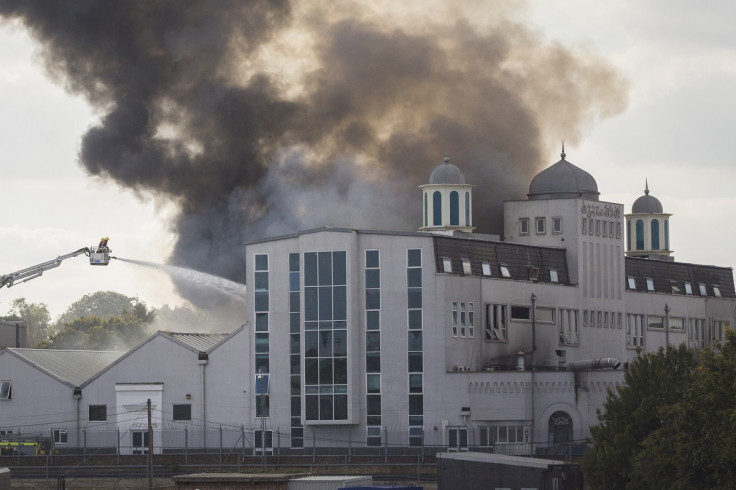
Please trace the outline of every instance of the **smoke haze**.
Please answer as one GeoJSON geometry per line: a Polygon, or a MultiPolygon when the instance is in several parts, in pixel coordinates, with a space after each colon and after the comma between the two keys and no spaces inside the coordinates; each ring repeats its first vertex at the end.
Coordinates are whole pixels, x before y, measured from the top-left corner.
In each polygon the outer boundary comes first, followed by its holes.
{"type": "Polygon", "coordinates": [[[451,161],[464,170],[467,180],[480,188],[474,195],[474,224],[479,232],[500,233],[502,200],[525,197],[532,175],[557,160],[547,150],[562,139],[574,143],[594,121],[622,112],[626,102],[627,85],[603,59],[547,41],[520,22],[523,4],[508,2],[431,2],[392,2],[184,1],[88,1],[0,0],[0,17],[24,24],[40,48],[47,74],[72,93],[83,96],[99,113],[99,120],[83,137],[78,159],[90,175],[110,180],[146,199],[176,203],[180,212],[171,225],[178,239],[169,262],[244,283],[243,243],[249,240],[321,226],[415,230],[421,221],[419,184],[425,184],[432,169],[441,162],[447,145],[451,161]]]}

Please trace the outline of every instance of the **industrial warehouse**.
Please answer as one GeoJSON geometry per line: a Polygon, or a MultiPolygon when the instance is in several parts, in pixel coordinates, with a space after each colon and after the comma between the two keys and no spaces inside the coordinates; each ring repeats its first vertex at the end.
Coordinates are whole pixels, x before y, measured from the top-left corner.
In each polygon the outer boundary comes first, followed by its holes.
{"type": "Polygon", "coordinates": [[[674,261],[670,238],[670,216],[646,186],[627,214],[623,204],[602,201],[594,177],[566,160],[564,150],[559,161],[532,178],[526,200],[504,201],[503,237],[474,233],[472,195],[476,188],[446,155],[417,194],[423,217],[416,233],[325,227],[246,243],[247,295],[245,323],[227,335],[158,332],[128,352],[55,351],[7,347],[0,354],[0,428],[4,434],[34,434],[52,439],[58,452],[68,448],[103,449],[127,455],[148,452],[147,412],[150,399],[154,453],[233,446],[253,454],[296,454],[326,448],[332,451],[376,448],[437,451],[479,450],[512,456],[578,454],[610,389],[623,383],[623,369],[640,352],[683,343],[694,349],[717,348],[734,319],[734,282],[731,268],[674,261]]]}

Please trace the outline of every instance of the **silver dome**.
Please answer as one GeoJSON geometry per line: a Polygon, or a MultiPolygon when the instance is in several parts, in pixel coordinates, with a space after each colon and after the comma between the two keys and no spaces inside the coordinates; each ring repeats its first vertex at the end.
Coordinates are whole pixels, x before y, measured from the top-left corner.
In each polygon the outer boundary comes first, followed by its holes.
{"type": "Polygon", "coordinates": [[[663,213],[663,208],[661,202],[653,196],[649,195],[648,181],[645,188],[645,195],[640,197],[633,203],[632,210],[632,214],[658,214],[663,213]]]}
{"type": "Polygon", "coordinates": [[[444,162],[435,168],[430,175],[429,180],[429,184],[464,184],[466,183],[464,175],[460,169],[454,165],[450,163],[449,157],[445,155],[444,162]]]}
{"type": "Polygon", "coordinates": [[[599,200],[599,194],[596,180],[587,172],[565,160],[564,150],[561,155],[562,159],[553,165],[542,171],[533,178],[530,184],[528,196],[529,199],[561,199],[578,197],[593,200],[599,200]]]}

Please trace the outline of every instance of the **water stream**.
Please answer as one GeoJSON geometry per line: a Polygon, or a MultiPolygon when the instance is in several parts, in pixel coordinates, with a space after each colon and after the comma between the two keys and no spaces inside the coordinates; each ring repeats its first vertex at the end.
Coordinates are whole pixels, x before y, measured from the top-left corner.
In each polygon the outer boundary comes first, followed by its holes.
{"type": "Polygon", "coordinates": [[[217,276],[186,268],[137,260],[115,257],[118,260],[142,266],[161,270],[167,273],[172,277],[178,279],[183,279],[202,286],[215,289],[233,298],[241,300],[245,300],[246,296],[246,285],[239,283],[217,276]]]}

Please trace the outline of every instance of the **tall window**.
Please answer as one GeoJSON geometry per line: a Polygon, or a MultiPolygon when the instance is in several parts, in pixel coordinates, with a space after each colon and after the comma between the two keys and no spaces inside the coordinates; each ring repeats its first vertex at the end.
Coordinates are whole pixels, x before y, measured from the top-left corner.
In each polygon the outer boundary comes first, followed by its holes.
{"type": "Polygon", "coordinates": [[[307,420],[348,420],[347,332],[346,251],[312,252],[304,254],[304,305],[305,352],[304,365],[305,412],[307,420]]]}
{"type": "Polygon", "coordinates": [[[433,194],[433,226],[442,226],[442,197],[440,191],[435,191],[433,194]]]}
{"type": "Polygon", "coordinates": [[[423,410],[423,337],[422,314],[423,303],[422,282],[422,249],[408,249],[407,254],[407,269],[408,309],[407,313],[408,323],[408,347],[409,405],[408,427],[409,425],[408,441],[410,446],[421,446],[423,442],[423,427],[424,423],[423,410]]]}
{"type": "Polygon", "coordinates": [[[528,235],[529,233],[529,218],[521,218],[519,221],[519,225],[520,227],[519,231],[520,235],[528,235]]]}
{"type": "Polygon", "coordinates": [[[452,191],[450,194],[450,226],[459,226],[459,196],[457,191],[452,191]]]}
{"type": "Polygon", "coordinates": [[[485,338],[487,341],[500,342],[507,342],[507,324],[508,320],[507,309],[507,305],[495,304],[486,304],[486,319],[485,338]]]}
{"type": "MultiPolygon", "coordinates": [[[[269,294],[269,256],[265,254],[255,254],[254,259],[254,292],[255,298],[254,305],[255,323],[254,344],[255,348],[254,363],[254,373],[269,373],[270,366],[269,357],[269,311],[270,307],[269,294]]],[[[270,401],[267,394],[255,400],[256,416],[261,417],[269,417],[269,411],[270,401]]]]}
{"type": "Polygon", "coordinates": [[[551,445],[556,444],[563,444],[572,440],[572,421],[570,416],[564,411],[559,411],[551,414],[548,424],[548,441],[551,445]]]}
{"type": "Polygon", "coordinates": [[[381,444],[381,428],[382,424],[381,415],[382,398],[381,393],[381,369],[380,304],[381,286],[380,254],[378,250],[365,250],[365,257],[366,322],[366,385],[367,389],[366,398],[367,409],[366,424],[368,428],[367,441],[368,446],[377,446],[381,444]]]}
{"type": "Polygon", "coordinates": [[[627,319],[627,328],[626,332],[627,348],[631,348],[644,347],[644,340],[645,322],[644,315],[636,314],[628,314],[627,319]]]}
{"type": "Polygon", "coordinates": [[[301,416],[301,311],[301,266],[299,253],[289,253],[289,291],[290,359],[291,392],[290,403],[290,430],[291,446],[296,448],[303,447],[303,422],[301,416]]]}
{"type": "Polygon", "coordinates": [[[424,226],[427,227],[428,225],[428,194],[426,191],[424,194],[424,226]]]}
{"type": "Polygon", "coordinates": [[[564,309],[560,308],[559,327],[560,345],[568,345],[572,346],[579,345],[578,313],[578,310],[568,309],[564,309]]]}
{"type": "Polygon", "coordinates": [[[631,222],[627,220],[626,224],[627,230],[626,229],[627,238],[627,245],[626,247],[629,252],[631,249],[631,239],[632,241],[631,234],[631,222]]]}
{"type": "Polygon", "coordinates": [[[669,250],[669,232],[668,221],[666,218],[664,221],[664,232],[665,246],[665,250],[669,250]]]}
{"type": "Polygon", "coordinates": [[[465,192],[465,226],[470,226],[470,196],[469,192],[465,192]]]}
{"type": "Polygon", "coordinates": [[[644,221],[640,219],[636,221],[636,250],[644,250],[644,221]]]}
{"type": "Polygon", "coordinates": [[[660,250],[659,243],[659,222],[657,219],[653,219],[651,223],[651,234],[652,246],[652,250],[660,250]]]}
{"type": "Polygon", "coordinates": [[[542,234],[546,233],[546,218],[542,217],[535,218],[536,233],[538,234],[542,234]]]}
{"type": "Polygon", "coordinates": [[[688,347],[697,350],[701,350],[706,346],[705,330],[706,320],[701,318],[689,318],[688,345],[688,347]]]}

